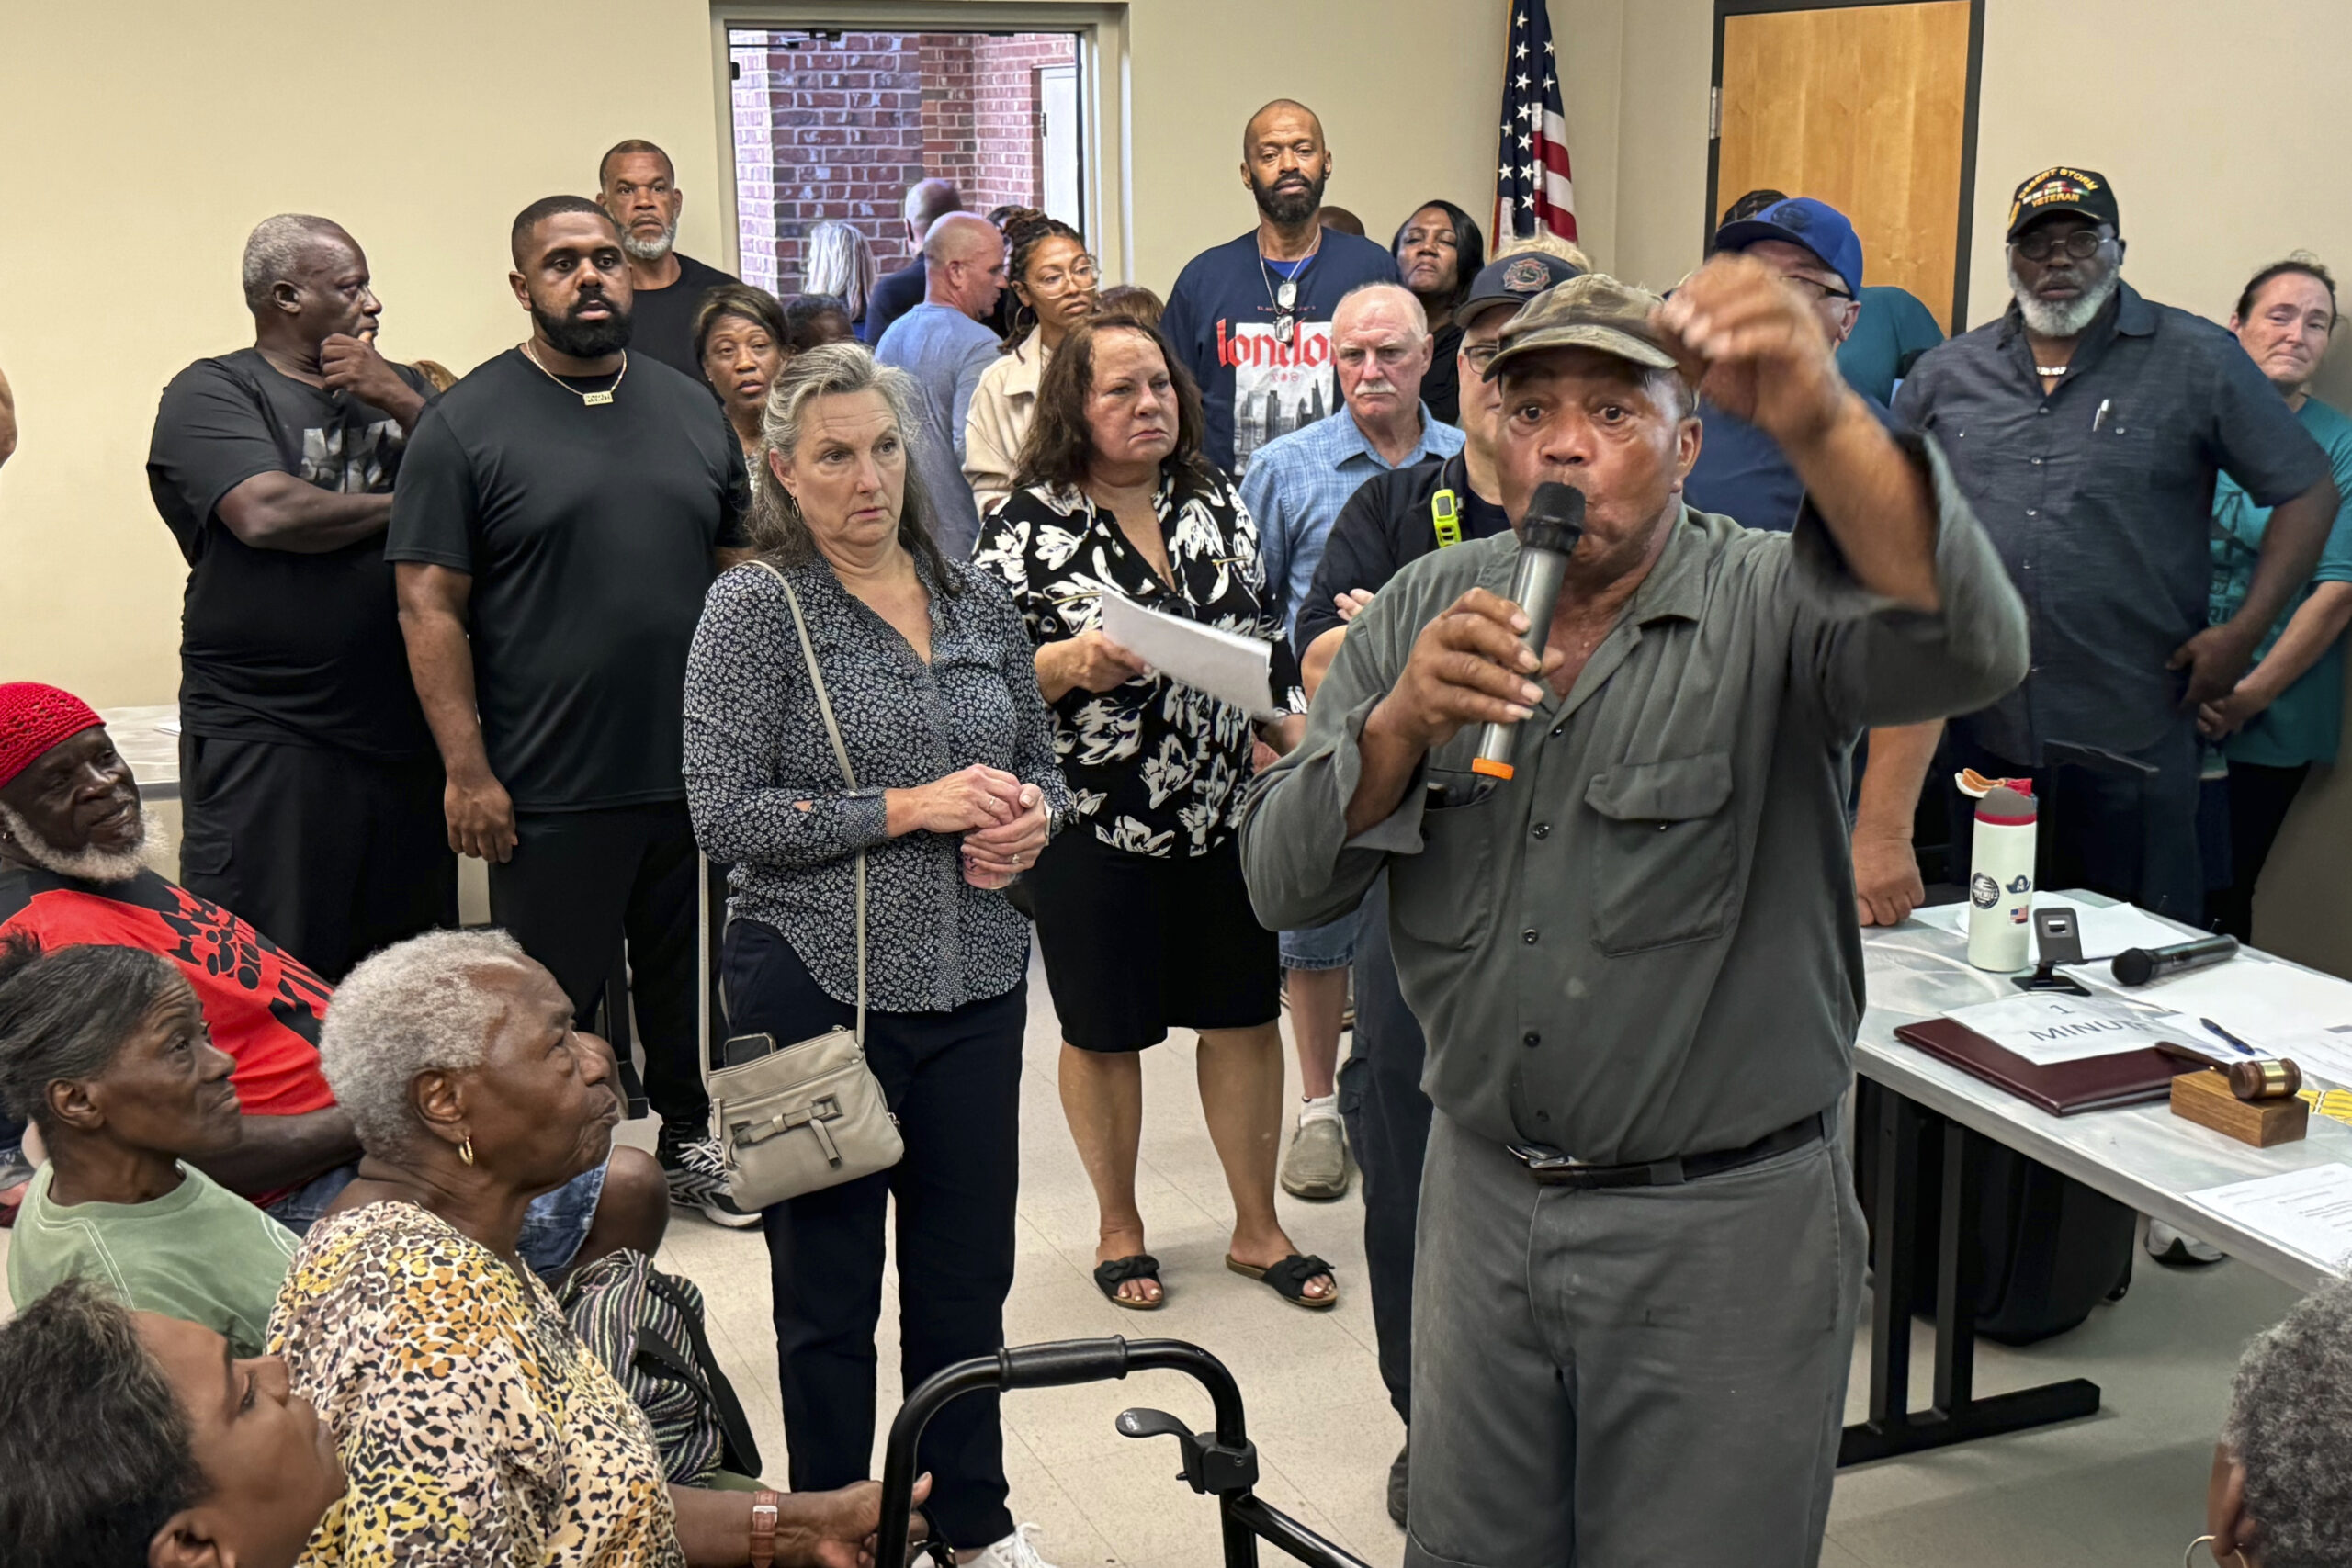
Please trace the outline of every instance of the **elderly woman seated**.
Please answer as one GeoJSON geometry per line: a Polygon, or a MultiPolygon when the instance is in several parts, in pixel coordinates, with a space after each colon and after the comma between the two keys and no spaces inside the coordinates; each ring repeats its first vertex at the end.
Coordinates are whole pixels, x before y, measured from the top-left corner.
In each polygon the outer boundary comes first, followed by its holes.
{"type": "Polygon", "coordinates": [[[2340,1568],[2352,1563],[2352,1277],[2323,1286],[2249,1346],[2237,1369],[2230,1414],[2215,1454],[2207,1498],[2208,1543],[2215,1562],[2234,1568],[2340,1568]]]}
{"type": "Polygon", "coordinates": [[[285,1365],[275,1358],[243,1359],[212,1330],[147,1312],[131,1312],[92,1285],[74,1280],[46,1292],[0,1329],[0,1559],[58,1568],[194,1568],[199,1564],[288,1568],[345,1484],[334,1448],[309,1402],[290,1393],[285,1365]]]}
{"type": "Polygon", "coordinates": [[[196,992],[173,962],[141,949],[96,944],[45,953],[37,938],[0,934],[0,1105],[37,1125],[51,1156],[30,1183],[7,1256],[8,1295],[20,1308],[77,1274],[100,1282],[129,1307],[225,1329],[235,1355],[261,1352],[271,1308],[297,1244],[292,1232],[188,1163],[232,1149],[240,1136],[240,1102],[231,1081],[232,1060],[210,1043],[196,992]]]}
{"type": "Polygon", "coordinates": [[[709,1492],[667,1485],[649,1421],[577,1337],[517,1245],[528,1202],[605,1160],[620,1111],[607,1048],[573,1032],[571,1006],[556,980],[504,933],[441,931],[392,946],[358,965],[337,994],[321,1039],[323,1067],[364,1147],[357,1178],[304,1239],[272,1317],[272,1345],[333,1432],[350,1480],[345,1506],[325,1522],[306,1560],[314,1568],[400,1563],[632,1564],[854,1563],[878,1521],[878,1490],[870,1484],[812,1496],[709,1492]]]}

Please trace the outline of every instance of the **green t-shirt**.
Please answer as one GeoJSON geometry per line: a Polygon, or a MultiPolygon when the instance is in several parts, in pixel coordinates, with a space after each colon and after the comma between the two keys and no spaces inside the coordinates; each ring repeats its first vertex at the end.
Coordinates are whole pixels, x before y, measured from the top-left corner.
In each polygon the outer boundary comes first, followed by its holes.
{"type": "Polygon", "coordinates": [[[147,1203],[58,1205],[50,1196],[54,1167],[46,1163],[36,1172],[12,1234],[8,1254],[8,1289],[18,1311],[54,1286],[77,1274],[107,1287],[128,1306],[200,1325],[225,1334],[240,1359],[262,1355],[273,1304],[298,1246],[294,1234],[246,1201],[185,1164],[177,1189],[147,1203]]]}
{"type": "MultiPolygon", "coordinates": [[[[2264,711],[2222,744],[2228,759],[2260,766],[2289,767],[2308,762],[2332,764],[2336,759],[2344,702],[2344,654],[2341,637],[2264,711]]],[[[2209,608],[2211,624],[2220,625],[2238,613],[2250,585],[2271,509],[2254,505],[2245,491],[2224,471],[2217,478],[2211,538],[2212,575],[2209,608]]],[[[2296,417],[2327,452],[2342,502],[2311,583],[2352,581],[2352,418],[2316,399],[2306,399],[2296,417]]],[[[2299,594],[2256,648],[2256,663],[2267,655],[2309,592],[2299,594]]]]}

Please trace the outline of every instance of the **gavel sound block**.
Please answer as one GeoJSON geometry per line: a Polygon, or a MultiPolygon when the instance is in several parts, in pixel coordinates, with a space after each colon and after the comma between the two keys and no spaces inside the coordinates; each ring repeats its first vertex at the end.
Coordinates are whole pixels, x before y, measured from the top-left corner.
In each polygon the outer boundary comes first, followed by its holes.
{"type": "Polygon", "coordinates": [[[2237,1099],[2223,1073],[2208,1069],[2177,1075],[2171,1082],[2170,1103],[2172,1113],[2256,1147],[2266,1147],[2305,1137],[2310,1107],[2294,1096],[2252,1100],[2237,1099]]]}

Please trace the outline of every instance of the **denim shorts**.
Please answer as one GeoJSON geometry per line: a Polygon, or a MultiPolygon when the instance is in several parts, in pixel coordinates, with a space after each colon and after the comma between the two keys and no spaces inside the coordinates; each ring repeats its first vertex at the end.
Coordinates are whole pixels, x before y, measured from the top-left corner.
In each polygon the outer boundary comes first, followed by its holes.
{"type": "Polygon", "coordinates": [[[1284,931],[1279,933],[1280,960],[1283,969],[1314,971],[1344,968],[1352,963],[1359,911],[1352,911],[1325,925],[1295,931],[1284,931]]]}
{"type": "MultiPolygon", "coordinates": [[[[572,1260],[589,1233],[609,1168],[608,1158],[561,1187],[535,1200],[528,1205],[520,1235],[517,1253],[535,1271],[552,1281],[572,1260]]],[[[300,1236],[320,1219],[357,1173],[356,1166],[344,1166],[329,1171],[268,1206],[266,1212],[300,1236]]]]}

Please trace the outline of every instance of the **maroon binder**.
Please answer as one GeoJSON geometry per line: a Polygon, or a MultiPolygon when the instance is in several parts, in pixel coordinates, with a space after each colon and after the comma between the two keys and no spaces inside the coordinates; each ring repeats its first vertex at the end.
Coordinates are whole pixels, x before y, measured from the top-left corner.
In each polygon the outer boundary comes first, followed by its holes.
{"type": "Polygon", "coordinates": [[[2088,1058],[2051,1066],[2036,1065],[1949,1018],[1899,1026],[1895,1037],[2059,1117],[2167,1099],[2172,1078],[2181,1072],[2199,1070],[2197,1064],[2176,1060],[2154,1049],[2088,1058]]]}

